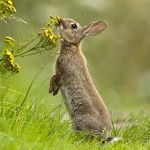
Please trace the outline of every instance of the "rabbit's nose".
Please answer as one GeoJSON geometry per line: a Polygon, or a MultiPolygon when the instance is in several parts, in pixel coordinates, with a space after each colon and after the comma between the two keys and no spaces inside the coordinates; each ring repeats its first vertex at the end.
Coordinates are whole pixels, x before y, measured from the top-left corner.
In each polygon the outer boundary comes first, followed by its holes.
{"type": "Polygon", "coordinates": [[[65,19],[61,17],[60,19],[60,23],[64,23],[65,21],[65,19]]]}

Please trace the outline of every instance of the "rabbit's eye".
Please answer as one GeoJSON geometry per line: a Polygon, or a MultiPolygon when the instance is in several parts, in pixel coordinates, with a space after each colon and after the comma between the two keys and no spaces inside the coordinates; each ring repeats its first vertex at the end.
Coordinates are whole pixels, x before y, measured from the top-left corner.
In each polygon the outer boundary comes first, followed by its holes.
{"type": "Polygon", "coordinates": [[[75,24],[71,24],[71,26],[73,29],[77,29],[77,25],[75,24]]]}

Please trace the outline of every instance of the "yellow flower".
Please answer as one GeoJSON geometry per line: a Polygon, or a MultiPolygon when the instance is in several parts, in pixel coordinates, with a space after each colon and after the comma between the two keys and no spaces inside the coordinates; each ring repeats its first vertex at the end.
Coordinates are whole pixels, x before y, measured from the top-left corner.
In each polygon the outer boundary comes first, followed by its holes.
{"type": "Polygon", "coordinates": [[[20,71],[20,66],[16,63],[14,67],[16,72],[19,73],[20,71]]]}
{"type": "Polygon", "coordinates": [[[19,73],[20,70],[20,66],[16,63],[14,63],[14,57],[12,53],[8,50],[6,48],[4,56],[4,61],[6,65],[6,69],[7,67],[8,71],[10,71],[14,72],[19,73]]]}
{"type": "Polygon", "coordinates": [[[6,18],[10,16],[12,12],[13,13],[16,13],[16,9],[13,5],[13,4],[12,0],[4,0],[2,1],[0,0],[0,8],[1,6],[0,11],[0,18],[6,18]]]}
{"type": "Polygon", "coordinates": [[[54,34],[51,29],[48,29],[50,35],[54,35],[54,34]]]}
{"type": "Polygon", "coordinates": [[[15,40],[11,37],[10,36],[6,36],[5,41],[5,43],[11,46],[15,46],[14,45],[15,40]]]}
{"type": "Polygon", "coordinates": [[[12,0],[8,0],[7,2],[9,5],[13,5],[13,4],[12,0]]]}
{"type": "Polygon", "coordinates": [[[51,35],[49,36],[50,40],[53,40],[54,37],[51,35]]]}
{"type": "Polygon", "coordinates": [[[60,20],[60,17],[58,16],[56,16],[56,25],[58,25],[60,20]]]}
{"type": "Polygon", "coordinates": [[[12,37],[8,36],[6,36],[6,40],[15,41],[12,37]]]}
{"type": "Polygon", "coordinates": [[[44,29],[44,34],[47,38],[49,35],[49,33],[47,29],[44,29]]]}
{"type": "Polygon", "coordinates": [[[5,54],[9,56],[13,55],[12,54],[10,51],[6,50],[5,49],[5,54]]]}
{"type": "Polygon", "coordinates": [[[17,12],[15,7],[12,6],[11,8],[11,12],[14,13],[16,13],[17,12]]]}
{"type": "Polygon", "coordinates": [[[55,26],[59,24],[60,18],[59,16],[53,17],[55,16],[50,16],[50,23],[55,25],[55,26]]]}

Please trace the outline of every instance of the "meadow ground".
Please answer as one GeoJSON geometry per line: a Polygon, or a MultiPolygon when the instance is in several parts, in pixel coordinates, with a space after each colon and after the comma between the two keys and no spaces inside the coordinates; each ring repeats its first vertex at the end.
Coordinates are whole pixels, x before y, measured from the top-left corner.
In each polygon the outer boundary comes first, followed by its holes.
{"type": "Polygon", "coordinates": [[[72,129],[70,121],[69,121],[63,117],[66,113],[65,107],[61,104],[52,107],[50,103],[48,103],[45,97],[40,96],[40,94],[31,94],[31,88],[33,83],[33,81],[25,92],[20,92],[9,88],[1,87],[0,100],[0,149],[5,150],[17,150],[15,149],[28,150],[32,149],[39,150],[79,150],[77,149],[86,150],[95,150],[99,149],[106,150],[150,150],[150,123],[149,112],[144,112],[132,111],[132,113],[128,112],[123,113],[123,111],[118,112],[116,111],[113,116],[113,120],[114,126],[111,136],[118,136],[123,138],[120,142],[112,143],[106,143],[105,145],[101,145],[101,142],[94,139],[90,141],[86,140],[82,135],[76,135],[72,129]]]}

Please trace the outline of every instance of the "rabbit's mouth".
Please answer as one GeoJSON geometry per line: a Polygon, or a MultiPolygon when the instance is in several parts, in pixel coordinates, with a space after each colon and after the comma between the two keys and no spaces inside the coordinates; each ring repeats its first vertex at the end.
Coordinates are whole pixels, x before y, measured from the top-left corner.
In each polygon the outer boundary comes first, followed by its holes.
{"type": "Polygon", "coordinates": [[[64,28],[62,24],[61,23],[57,26],[57,30],[59,34],[63,39],[66,38],[65,34],[64,33],[64,28]]]}
{"type": "Polygon", "coordinates": [[[66,28],[63,18],[60,18],[59,22],[58,23],[57,28],[62,30],[65,29],[66,29],[66,28]]]}
{"type": "Polygon", "coordinates": [[[63,37],[64,33],[65,26],[63,20],[61,18],[57,26],[58,33],[63,37]]]}
{"type": "Polygon", "coordinates": [[[60,23],[61,24],[57,25],[58,33],[59,31],[64,29],[63,25],[60,23]]]}

